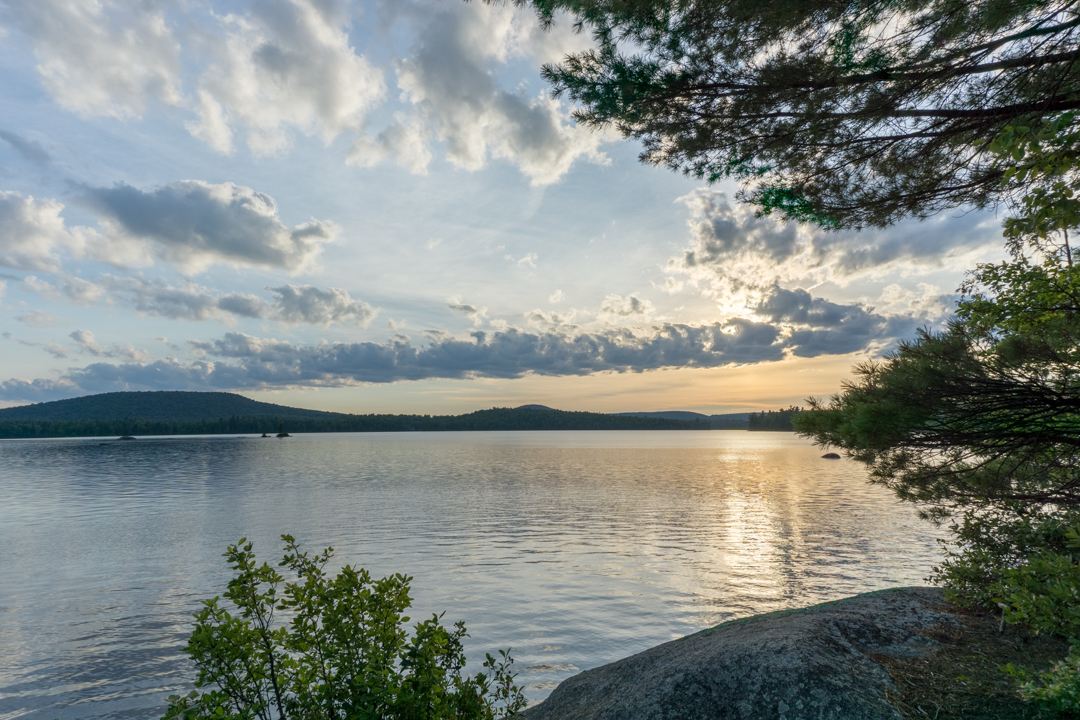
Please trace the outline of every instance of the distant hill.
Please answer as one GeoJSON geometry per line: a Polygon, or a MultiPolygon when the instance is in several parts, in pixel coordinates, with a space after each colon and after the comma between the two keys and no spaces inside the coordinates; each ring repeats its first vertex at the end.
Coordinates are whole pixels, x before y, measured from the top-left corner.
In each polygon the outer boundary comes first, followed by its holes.
{"type": "Polygon", "coordinates": [[[168,422],[190,422],[232,417],[327,418],[341,414],[295,408],[252,400],[233,393],[215,392],[156,391],[152,392],[114,392],[4,409],[0,409],[0,422],[12,420],[67,421],[91,421],[134,420],[168,422]]]}
{"type": "Polygon", "coordinates": [[[684,411],[662,411],[660,412],[637,412],[619,413],[619,415],[636,417],[669,419],[682,421],[707,423],[711,429],[748,429],[750,413],[732,413],[707,415],[700,413],[684,411]]]}
{"type": "Polygon", "coordinates": [[[0,438],[57,437],[80,437],[126,435],[241,434],[275,432],[281,423],[292,433],[487,430],[672,430],[709,428],[706,423],[659,417],[640,417],[581,412],[568,412],[535,405],[516,408],[494,408],[456,416],[351,414],[308,410],[254,401],[235,394],[219,392],[166,392],[116,392],[0,410],[0,438]]]}

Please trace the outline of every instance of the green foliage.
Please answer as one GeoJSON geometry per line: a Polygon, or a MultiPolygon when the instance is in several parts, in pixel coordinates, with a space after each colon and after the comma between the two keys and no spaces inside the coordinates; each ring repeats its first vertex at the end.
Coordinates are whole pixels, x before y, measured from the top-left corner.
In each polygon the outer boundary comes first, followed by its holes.
{"type": "Polygon", "coordinates": [[[1042,508],[1032,509],[1020,502],[990,509],[968,509],[950,523],[950,542],[943,541],[944,559],[934,568],[930,579],[945,588],[947,598],[953,603],[966,607],[998,608],[1004,597],[1013,593],[1008,586],[1014,573],[1032,558],[1044,554],[1069,553],[1070,529],[1080,522],[1080,511],[1064,512],[1042,508]]]}
{"type": "Polygon", "coordinates": [[[340,414],[285,406],[251,400],[235,393],[219,392],[172,391],[135,392],[126,391],[105,393],[16,407],[0,409],[0,424],[12,421],[59,422],[138,422],[187,423],[235,417],[254,418],[279,418],[286,421],[295,418],[331,418],[340,414]]]}
{"type": "Polygon", "coordinates": [[[999,585],[1001,597],[998,601],[1004,608],[1005,619],[1010,622],[1024,623],[1038,632],[1046,632],[1073,637],[1080,637],[1080,551],[1080,536],[1077,525],[1064,531],[1066,549],[1059,551],[1045,547],[1032,554],[1022,565],[1006,569],[999,585]]]}
{"type": "Polygon", "coordinates": [[[225,605],[217,597],[204,601],[186,650],[197,668],[196,690],[185,696],[171,696],[164,720],[206,718],[237,720],[335,719],[380,720],[492,720],[514,716],[526,704],[510,670],[512,660],[504,650],[497,659],[488,654],[483,671],[473,676],[463,675],[465,626],[459,622],[451,630],[443,626],[438,615],[416,624],[411,635],[404,627],[411,602],[408,577],[399,574],[373,581],[365,569],[346,566],[333,578],[324,571],[333,549],[309,557],[291,536],[283,535],[285,554],[281,564],[296,576],[291,583],[268,563],[257,564],[251,543],[243,539],[224,554],[235,573],[224,594],[225,605]]]}
{"type": "Polygon", "coordinates": [[[1019,688],[1020,695],[1026,700],[1037,704],[1044,709],[1068,717],[1080,717],[1080,646],[1075,645],[1065,659],[1056,663],[1047,672],[1035,673],[1009,664],[1002,668],[1005,672],[1021,681],[1019,688]]]}
{"type": "MultiPolygon", "coordinates": [[[[811,400],[811,411],[795,418],[796,429],[824,444],[841,446],[869,467],[871,480],[892,488],[902,499],[919,503],[923,514],[934,519],[952,518],[952,540],[932,578],[945,586],[948,599],[963,605],[1001,608],[1003,621],[1022,623],[1039,632],[1080,637],[1080,296],[1080,270],[1075,266],[1069,235],[1080,223],[1080,135],[1070,113],[1032,127],[1009,126],[986,145],[1005,168],[1002,183],[1028,189],[1004,227],[1010,261],[978,265],[964,284],[955,318],[944,333],[922,332],[883,360],[856,367],[855,378],[827,403],[811,400]]],[[[1080,651],[1075,651],[1044,674],[1007,665],[1006,672],[1021,680],[1021,695],[1051,711],[1080,713],[1080,651]]]]}
{"type": "Polygon", "coordinates": [[[713,181],[733,177],[745,183],[741,198],[768,212],[830,228],[886,225],[904,216],[926,217],[948,207],[991,205],[1033,185],[1017,160],[1003,159],[989,141],[1013,128],[1042,128],[1044,120],[1080,107],[1080,15],[1067,0],[1034,0],[1019,2],[934,0],[874,2],[836,2],[817,0],[513,0],[533,8],[544,25],[555,22],[563,10],[594,36],[595,48],[570,55],[542,71],[556,95],[565,94],[578,106],[577,121],[596,127],[611,126],[644,144],[641,160],[713,181]]]}
{"type": "MultiPolygon", "coordinates": [[[[281,423],[292,433],[500,430],[665,430],[708,429],[708,423],[673,419],[525,408],[494,408],[457,416],[407,415],[374,414],[362,415],[309,411],[270,405],[283,411],[297,411],[292,414],[217,417],[211,414],[217,406],[211,402],[201,418],[196,414],[201,393],[181,393],[191,397],[183,411],[200,419],[171,421],[130,416],[119,419],[97,419],[91,414],[65,420],[42,420],[27,411],[21,419],[4,420],[4,411],[0,409],[0,438],[71,437],[89,437],[127,434],[139,436],[155,435],[275,433],[281,423]]],[[[26,409],[47,408],[51,402],[26,409]]],[[[122,393],[133,395],[148,395],[152,393],[122,393]]],[[[224,393],[208,393],[205,395],[228,395],[224,393]]]]}
{"type": "Polygon", "coordinates": [[[1073,637],[1073,646],[1068,656],[1045,672],[1037,673],[1008,664],[1003,670],[1020,681],[1019,692],[1024,699],[1037,704],[1046,710],[1070,717],[1080,717],[1080,639],[1080,578],[1080,524],[1065,531],[1065,550],[1045,548],[1032,555],[1024,564],[1005,570],[998,586],[1005,619],[1011,622],[1025,623],[1037,631],[1073,637]]]}
{"type": "Polygon", "coordinates": [[[752,431],[793,431],[793,418],[803,410],[798,407],[792,406],[786,409],[780,409],[776,411],[765,411],[761,413],[750,413],[748,420],[748,429],[752,431]]]}
{"type": "Polygon", "coordinates": [[[795,419],[796,429],[824,444],[842,447],[870,468],[871,479],[892,488],[902,499],[920,503],[928,517],[940,518],[972,508],[979,513],[964,518],[966,526],[992,508],[1034,508],[1048,503],[1061,508],[1080,505],[1080,268],[1074,267],[1067,233],[1080,217],[1080,206],[1053,188],[1078,182],[1073,175],[1080,137],[1070,113],[1051,120],[1037,129],[1010,127],[988,145],[999,158],[1034,186],[1007,223],[1006,240],[1013,259],[1003,263],[978,265],[964,284],[954,320],[945,332],[923,331],[882,360],[856,366],[854,379],[827,403],[811,399],[811,411],[795,419]]]}

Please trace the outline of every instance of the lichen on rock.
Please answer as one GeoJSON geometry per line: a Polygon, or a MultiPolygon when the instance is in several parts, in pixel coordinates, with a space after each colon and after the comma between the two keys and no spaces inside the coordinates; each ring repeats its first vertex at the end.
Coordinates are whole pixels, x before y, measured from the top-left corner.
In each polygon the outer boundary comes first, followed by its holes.
{"type": "Polygon", "coordinates": [[[560,684],[544,702],[525,711],[525,720],[900,720],[901,716],[887,700],[887,692],[896,688],[880,661],[884,657],[921,657],[939,645],[930,631],[958,624],[938,589],[914,587],[885,590],[796,610],[780,611],[727,622],[607,665],[577,674],[560,684]]]}

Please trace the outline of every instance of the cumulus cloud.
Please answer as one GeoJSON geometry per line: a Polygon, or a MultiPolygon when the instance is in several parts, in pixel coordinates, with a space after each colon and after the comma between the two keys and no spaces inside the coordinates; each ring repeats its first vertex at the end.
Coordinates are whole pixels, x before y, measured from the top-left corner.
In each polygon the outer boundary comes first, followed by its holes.
{"type": "Polygon", "coordinates": [[[371,115],[387,100],[386,71],[350,42],[354,12],[336,0],[258,0],[209,8],[182,2],[34,0],[7,4],[11,24],[32,41],[43,86],[59,105],[82,116],[140,117],[152,101],[184,109],[187,131],[218,152],[229,154],[243,143],[256,155],[276,154],[289,146],[294,133],[318,137],[328,144],[343,134],[351,139],[347,162],[369,167],[389,159],[415,173],[425,173],[433,158],[432,143],[439,142],[447,160],[459,168],[477,171],[493,159],[508,161],[538,186],[555,182],[579,159],[606,164],[600,145],[619,139],[615,130],[595,131],[575,124],[568,107],[539,88],[502,88],[496,74],[510,61],[523,59],[535,67],[591,45],[588,33],[574,33],[566,17],[550,32],[542,31],[530,11],[501,4],[421,2],[380,4],[389,32],[412,39],[405,57],[390,60],[403,109],[380,129],[370,129],[371,115]]]}
{"type": "Polygon", "coordinates": [[[308,285],[300,286],[286,285],[278,288],[268,287],[277,297],[268,316],[280,322],[292,324],[309,324],[325,326],[332,324],[351,324],[367,327],[376,314],[376,310],[366,302],[355,300],[344,290],[332,287],[324,290],[308,285]]]}
{"type": "Polygon", "coordinates": [[[570,331],[578,329],[579,325],[573,324],[578,314],[574,309],[564,312],[547,311],[540,309],[535,309],[524,314],[530,324],[535,326],[566,331],[570,331]]]}
{"type": "Polygon", "coordinates": [[[74,342],[79,352],[83,354],[104,358],[120,358],[130,362],[141,363],[146,361],[150,355],[148,351],[134,348],[130,343],[125,345],[114,345],[106,349],[98,344],[92,332],[80,329],[72,332],[68,335],[74,342]]]}
{"type": "Polygon", "coordinates": [[[295,272],[310,266],[325,244],[336,239],[338,228],[333,222],[315,220],[290,228],[281,221],[275,201],[268,195],[234,183],[212,184],[195,180],[185,180],[147,191],[123,184],[108,188],[85,188],[84,201],[98,213],[106,235],[117,242],[97,250],[102,259],[124,266],[128,252],[117,250],[123,245],[145,244],[157,257],[174,263],[185,273],[199,272],[214,263],[282,269],[295,272]]]}
{"type": "MultiPolygon", "coordinates": [[[[269,195],[232,183],[214,184],[188,179],[151,190],[141,190],[122,183],[110,188],[83,187],[81,201],[98,215],[101,231],[83,226],[67,226],[61,213],[65,205],[55,200],[40,200],[14,192],[0,192],[0,265],[19,270],[61,274],[65,256],[94,259],[122,267],[140,267],[162,260],[174,263],[185,273],[192,274],[216,263],[238,266],[253,266],[297,272],[311,266],[325,244],[336,239],[340,229],[334,222],[314,220],[290,228],[281,221],[275,201],[269,195]]],[[[89,290],[84,281],[72,279],[73,286],[65,291],[72,295],[89,290]]]]}
{"type": "Polygon", "coordinates": [[[608,162],[598,147],[614,136],[575,125],[569,118],[568,108],[543,93],[531,98],[522,91],[508,92],[497,85],[492,69],[513,55],[552,51],[551,46],[535,39],[535,20],[527,11],[477,4],[446,7],[425,6],[411,14],[418,28],[418,41],[408,57],[399,62],[396,69],[397,84],[414,109],[415,115],[398,119],[374,139],[364,138],[354,146],[351,161],[367,167],[390,155],[414,172],[424,172],[431,155],[424,148],[431,135],[445,144],[447,161],[464,170],[479,170],[491,157],[512,163],[537,186],[556,182],[579,157],[598,163],[608,162]]]}
{"type": "Polygon", "coordinates": [[[473,321],[474,325],[478,326],[487,315],[488,307],[478,307],[462,302],[460,296],[454,296],[447,299],[447,307],[453,311],[464,315],[473,321]]]}
{"type": "Polygon", "coordinates": [[[54,200],[36,200],[30,196],[24,197],[19,192],[0,191],[0,265],[19,270],[52,272],[59,271],[64,252],[80,253],[92,233],[80,227],[69,231],[61,214],[64,205],[54,200]]]}
{"type": "MultiPolygon", "coordinates": [[[[918,268],[939,267],[953,258],[992,245],[1000,245],[1000,229],[994,219],[975,213],[960,217],[944,215],[922,221],[906,221],[885,230],[854,232],[824,232],[805,225],[782,222],[772,217],[756,217],[751,206],[731,203],[722,191],[701,188],[680,199],[689,209],[690,242],[681,257],[672,258],[667,266],[671,273],[687,275],[726,303],[746,295],[746,291],[799,280],[817,283],[827,280],[842,284],[859,277],[880,275],[918,268]]],[[[668,285],[677,291],[682,285],[673,279],[668,285]]]]}
{"type": "Polygon", "coordinates": [[[439,378],[518,378],[528,375],[577,376],[609,372],[624,373],[673,368],[708,368],[776,361],[792,355],[808,357],[880,347],[893,338],[910,333],[918,318],[886,318],[861,305],[841,305],[811,296],[807,291],[773,288],[754,308],[759,319],[736,318],[705,325],[666,323],[645,329],[610,328],[594,332],[579,332],[567,324],[571,317],[556,317],[538,310],[530,314],[530,320],[551,326],[535,332],[509,327],[491,333],[475,330],[464,340],[436,330],[427,333],[428,345],[417,346],[400,334],[383,343],[366,342],[305,345],[233,332],[213,341],[188,341],[198,360],[185,363],[173,358],[153,362],[97,363],[70,371],[56,381],[14,379],[0,385],[0,400],[21,400],[117,390],[335,387],[439,378]]]}
{"type": "Polygon", "coordinates": [[[13,24],[34,40],[38,71],[47,92],[64,108],[84,116],[100,115],[124,118],[141,115],[149,97],[170,105],[179,105],[182,99],[180,45],[166,16],[169,3],[127,2],[100,0],[93,2],[72,2],[68,0],[35,0],[7,4],[7,14],[13,24]]]}
{"type": "Polygon", "coordinates": [[[790,327],[788,345],[795,356],[812,357],[828,354],[844,354],[865,349],[898,337],[910,336],[918,326],[926,324],[926,318],[909,315],[883,316],[860,304],[841,304],[817,297],[802,289],[790,290],[774,286],[757,304],[753,309],[756,314],[776,324],[790,327]]]}
{"type": "Polygon", "coordinates": [[[652,303],[647,300],[642,300],[633,295],[625,297],[617,294],[610,294],[605,297],[600,309],[601,314],[625,318],[626,317],[641,316],[652,312],[653,308],[652,303]]]}
{"type": "Polygon", "coordinates": [[[331,287],[323,289],[308,285],[289,285],[265,288],[274,296],[268,300],[251,294],[217,293],[189,281],[177,286],[158,280],[116,276],[105,274],[96,284],[73,277],[60,277],[56,286],[30,275],[23,281],[27,286],[51,298],[66,298],[71,302],[84,305],[103,300],[116,304],[125,304],[146,315],[182,320],[199,321],[214,319],[228,320],[235,317],[270,320],[286,325],[308,324],[313,325],[349,324],[367,327],[378,311],[369,304],[354,298],[345,290],[331,287]]]}
{"type": "Polygon", "coordinates": [[[215,59],[200,78],[196,106],[198,120],[189,124],[190,132],[220,152],[232,152],[235,126],[245,129],[247,144],[255,154],[275,153],[287,146],[289,129],[320,137],[328,143],[343,132],[361,133],[369,110],[383,98],[385,91],[382,71],[353,49],[341,17],[332,3],[309,0],[263,0],[252,5],[248,12],[223,16],[223,38],[215,45],[215,59]]]}

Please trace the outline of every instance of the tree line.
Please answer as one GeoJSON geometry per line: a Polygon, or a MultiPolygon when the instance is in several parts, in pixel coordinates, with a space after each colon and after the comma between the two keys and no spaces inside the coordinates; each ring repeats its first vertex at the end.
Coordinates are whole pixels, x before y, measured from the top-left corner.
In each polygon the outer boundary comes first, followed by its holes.
{"type": "Polygon", "coordinates": [[[794,431],[793,418],[804,410],[799,407],[791,406],[786,409],[781,408],[775,411],[770,410],[759,413],[750,413],[748,420],[748,429],[752,431],[794,431]]]}
{"type": "Polygon", "coordinates": [[[128,435],[139,436],[211,434],[275,434],[282,423],[289,433],[368,432],[545,430],[692,430],[709,429],[708,422],[611,415],[599,413],[527,409],[494,408],[456,416],[372,414],[364,415],[337,415],[329,417],[243,416],[180,422],[129,419],[90,421],[60,421],[16,420],[0,421],[0,438],[97,437],[128,435]]]}

